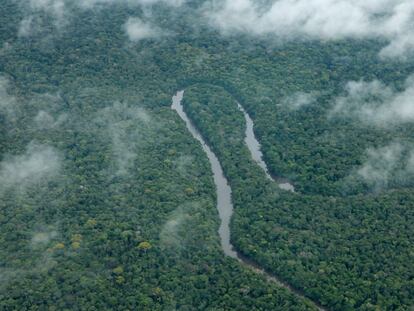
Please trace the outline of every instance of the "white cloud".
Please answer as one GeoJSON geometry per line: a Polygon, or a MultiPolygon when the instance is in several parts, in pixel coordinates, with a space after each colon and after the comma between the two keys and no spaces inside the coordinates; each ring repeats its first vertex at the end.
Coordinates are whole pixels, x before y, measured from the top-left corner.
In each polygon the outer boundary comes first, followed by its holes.
{"type": "Polygon", "coordinates": [[[129,170],[133,167],[134,162],[137,157],[137,150],[139,146],[145,143],[145,139],[143,137],[151,135],[148,126],[154,126],[155,123],[144,109],[130,106],[125,103],[116,102],[111,106],[107,107],[98,112],[97,119],[94,121],[104,126],[112,143],[112,152],[117,175],[128,175],[129,170]]]}
{"type": "Polygon", "coordinates": [[[126,33],[131,41],[136,42],[141,41],[139,40],[154,38],[158,37],[160,35],[160,31],[155,27],[148,23],[143,22],[141,19],[137,18],[129,18],[125,25],[124,26],[126,33]]]}
{"type": "Polygon", "coordinates": [[[297,92],[291,96],[287,97],[282,100],[282,104],[287,106],[290,109],[295,110],[300,109],[300,108],[311,104],[315,102],[316,98],[314,94],[299,92],[297,92]]]}
{"type": "Polygon", "coordinates": [[[27,148],[25,154],[8,157],[0,163],[0,188],[7,188],[15,186],[22,187],[39,181],[45,178],[51,177],[57,174],[61,165],[61,161],[59,153],[52,147],[45,145],[37,144],[32,141],[27,148]]]}
{"type": "Polygon", "coordinates": [[[187,221],[189,221],[191,217],[189,213],[181,206],[176,209],[165,223],[162,228],[159,235],[160,239],[161,245],[165,247],[170,247],[178,249],[182,248],[184,245],[186,237],[185,232],[183,227],[187,221]]]}
{"type": "Polygon", "coordinates": [[[186,0],[88,0],[80,1],[78,0],[77,4],[81,7],[86,8],[91,8],[97,5],[108,4],[120,3],[122,4],[123,3],[131,5],[153,5],[158,3],[162,3],[170,6],[174,6],[177,7],[182,5],[186,0]]]}
{"type": "Polygon", "coordinates": [[[24,37],[28,36],[32,34],[33,22],[33,16],[28,16],[21,21],[20,24],[18,32],[18,36],[23,37],[24,37]]]}
{"type": "Polygon", "coordinates": [[[67,15],[68,13],[65,0],[31,0],[27,1],[21,1],[26,12],[25,17],[21,20],[18,32],[18,35],[22,37],[27,37],[39,31],[40,27],[38,23],[37,15],[40,13],[46,13],[51,19],[55,27],[59,29],[64,26],[67,22],[68,17],[67,15]]]}
{"type": "Polygon", "coordinates": [[[392,88],[385,85],[379,81],[375,80],[370,82],[360,81],[353,81],[348,83],[346,87],[346,96],[341,97],[336,100],[336,104],[334,108],[331,112],[331,116],[342,116],[355,118],[361,121],[379,126],[389,126],[395,124],[405,123],[414,121],[414,76],[407,78],[405,85],[405,89],[400,92],[396,91],[392,88]]]}
{"type": "MultiPolygon", "coordinates": [[[[69,22],[70,18],[73,13],[71,7],[76,7],[85,10],[91,10],[104,5],[112,5],[119,4],[124,5],[149,7],[153,5],[161,3],[173,7],[179,7],[187,0],[27,0],[20,0],[20,2],[25,11],[25,17],[21,20],[18,34],[22,37],[30,36],[39,31],[41,27],[38,18],[39,13],[46,13],[52,20],[57,29],[61,29],[69,22]]],[[[148,36],[148,31],[146,35],[148,36]]]]}
{"type": "Polygon", "coordinates": [[[35,246],[40,245],[44,245],[48,244],[51,240],[57,236],[57,232],[53,230],[54,231],[43,231],[34,233],[32,238],[31,241],[32,245],[35,246]]]}
{"type": "Polygon", "coordinates": [[[217,1],[213,0],[205,9],[205,14],[209,19],[211,23],[227,34],[236,31],[247,32],[255,35],[272,34],[285,39],[293,39],[299,37],[308,37],[316,39],[333,40],[348,38],[384,38],[389,40],[390,44],[382,50],[380,55],[384,57],[403,57],[413,51],[414,45],[413,29],[414,25],[414,2],[410,0],[368,0],[364,1],[356,0],[281,0],[273,1],[269,6],[263,6],[252,0],[233,0],[217,1]]]}
{"type": "Polygon", "coordinates": [[[59,126],[68,119],[68,117],[65,113],[60,115],[56,118],[46,111],[42,110],[40,110],[34,119],[36,127],[40,128],[41,129],[50,129],[55,128],[59,126]]]}
{"type": "Polygon", "coordinates": [[[65,1],[63,0],[29,0],[29,5],[32,11],[44,11],[53,15],[54,16],[59,19],[63,17],[64,16],[65,6],[65,1]]]}
{"type": "Polygon", "coordinates": [[[402,185],[406,184],[414,179],[414,148],[411,146],[404,145],[398,142],[393,142],[386,146],[378,148],[369,148],[366,153],[367,158],[365,162],[357,171],[357,175],[361,177],[370,185],[376,188],[382,188],[387,186],[391,182],[402,185]]]}
{"type": "Polygon", "coordinates": [[[187,0],[31,0],[27,1],[20,0],[32,11],[41,11],[49,13],[58,18],[60,18],[64,16],[68,9],[68,4],[75,5],[80,8],[91,9],[98,5],[115,4],[127,4],[132,6],[137,5],[142,5],[147,6],[156,4],[161,3],[170,6],[180,6],[187,0]]]}
{"type": "Polygon", "coordinates": [[[393,143],[393,144],[377,149],[368,149],[367,152],[368,158],[361,168],[359,168],[357,173],[364,179],[370,183],[373,183],[378,186],[384,184],[386,184],[392,173],[395,170],[401,159],[401,155],[403,148],[399,143],[393,143]]]}

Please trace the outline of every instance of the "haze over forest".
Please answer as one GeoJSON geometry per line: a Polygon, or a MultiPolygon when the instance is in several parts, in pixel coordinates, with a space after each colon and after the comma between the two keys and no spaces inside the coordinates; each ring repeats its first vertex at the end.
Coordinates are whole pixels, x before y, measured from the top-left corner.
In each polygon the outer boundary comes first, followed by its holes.
{"type": "Polygon", "coordinates": [[[414,38],[414,1],[408,0],[2,0],[0,10],[0,310],[412,310],[414,306],[414,38]]]}

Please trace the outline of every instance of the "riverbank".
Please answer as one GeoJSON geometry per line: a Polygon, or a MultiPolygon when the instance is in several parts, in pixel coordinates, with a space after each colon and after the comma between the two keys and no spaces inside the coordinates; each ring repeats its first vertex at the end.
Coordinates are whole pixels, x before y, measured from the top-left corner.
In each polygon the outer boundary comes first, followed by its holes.
{"type": "MultiPolygon", "coordinates": [[[[257,263],[238,252],[232,244],[231,240],[230,223],[233,212],[232,195],[231,188],[225,176],[219,160],[206,142],[201,134],[185,112],[182,103],[184,91],[179,91],[172,99],[172,103],[171,108],[176,111],[179,116],[185,123],[189,131],[195,139],[199,141],[210,162],[217,193],[217,207],[221,221],[219,229],[220,240],[223,251],[226,255],[237,260],[244,265],[258,273],[265,276],[267,280],[274,282],[283,287],[289,290],[296,295],[309,301],[302,291],[294,288],[287,283],[281,280],[275,275],[261,268],[257,263]]],[[[243,112],[248,123],[247,125],[245,141],[251,153],[253,158],[265,172],[267,177],[273,180],[267,170],[267,167],[261,156],[260,145],[254,135],[253,128],[253,122],[240,104],[238,104],[239,109],[243,112]]],[[[311,301],[314,306],[319,310],[326,310],[316,302],[311,301]]],[[[294,191],[294,187],[289,184],[293,189],[283,189],[294,191]]],[[[280,189],[284,188],[279,184],[280,189]]]]}

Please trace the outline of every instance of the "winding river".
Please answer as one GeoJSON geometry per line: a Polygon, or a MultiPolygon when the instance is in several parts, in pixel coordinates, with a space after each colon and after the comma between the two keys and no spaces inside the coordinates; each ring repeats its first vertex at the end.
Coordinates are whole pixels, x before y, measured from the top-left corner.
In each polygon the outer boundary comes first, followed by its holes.
{"type": "Polygon", "coordinates": [[[215,184],[217,192],[217,206],[221,223],[219,229],[219,233],[221,241],[221,245],[223,250],[226,255],[236,259],[239,259],[237,252],[234,249],[230,241],[230,222],[233,211],[233,207],[231,197],[231,189],[226,178],[225,177],[220,162],[209,146],[205,142],[203,138],[197,129],[192,123],[184,111],[181,102],[183,97],[184,91],[180,91],[173,97],[172,104],[172,109],[176,111],[186,124],[187,128],[194,138],[199,141],[211,164],[215,184]]]}
{"type": "Polygon", "coordinates": [[[238,102],[237,104],[239,109],[244,115],[246,123],[245,142],[251,154],[254,161],[262,168],[265,173],[266,177],[271,180],[277,182],[280,189],[288,191],[294,192],[295,190],[294,186],[289,182],[277,177],[272,177],[265,162],[263,160],[263,155],[261,151],[261,147],[254,133],[254,125],[253,121],[250,116],[242,106],[238,102]]]}
{"type": "MultiPolygon", "coordinates": [[[[239,253],[233,246],[230,239],[230,221],[233,213],[232,194],[229,184],[224,174],[220,163],[217,157],[207,144],[198,130],[194,125],[185,112],[181,103],[184,95],[184,91],[179,91],[172,99],[172,103],[171,108],[177,112],[177,113],[185,123],[187,128],[194,138],[199,141],[210,162],[217,193],[217,207],[221,223],[219,229],[219,234],[223,251],[226,255],[237,260],[244,265],[258,273],[263,275],[270,281],[274,282],[310,302],[318,309],[323,311],[325,309],[317,303],[309,300],[301,291],[294,288],[271,273],[261,268],[253,261],[239,253]]],[[[260,145],[254,134],[253,127],[253,121],[241,105],[238,104],[239,109],[243,112],[247,123],[245,141],[251,153],[253,158],[264,171],[269,179],[276,181],[281,189],[289,191],[294,191],[294,186],[287,182],[279,182],[270,175],[267,167],[262,158],[263,156],[260,149],[260,145]]]]}

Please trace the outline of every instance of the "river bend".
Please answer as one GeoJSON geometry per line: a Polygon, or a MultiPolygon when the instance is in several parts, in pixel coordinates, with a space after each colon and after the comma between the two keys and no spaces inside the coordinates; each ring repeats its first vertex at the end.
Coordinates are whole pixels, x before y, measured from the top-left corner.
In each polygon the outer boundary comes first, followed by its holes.
{"type": "MultiPolygon", "coordinates": [[[[179,91],[172,99],[172,103],[171,108],[176,111],[179,116],[185,123],[188,130],[195,139],[199,141],[210,162],[217,193],[217,207],[221,221],[219,229],[219,234],[222,248],[224,253],[228,256],[237,260],[244,265],[247,266],[256,272],[265,276],[268,280],[276,283],[304,299],[311,302],[318,310],[326,310],[316,302],[310,301],[301,291],[294,288],[271,273],[261,268],[253,261],[239,253],[231,243],[230,236],[230,221],[233,213],[233,209],[231,188],[225,176],[218,158],[207,144],[201,134],[186,114],[183,108],[182,102],[184,91],[179,91]]],[[[239,109],[243,112],[246,120],[246,134],[245,141],[251,153],[253,158],[264,171],[268,179],[276,181],[269,173],[266,165],[262,158],[262,153],[260,149],[260,145],[255,136],[253,130],[253,121],[240,104],[238,104],[239,109]]],[[[294,191],[293,186],[289,183],[277,183],[282,190],[294,191]]]]}
{"type": "Polygon", "coordinates": [[[238,259],[238,256],[230,242],[230,222],[233,211],[233,207],[231,199],[231,189],[226,178],[225,177],[220,162],[209,146],[205,142],[203,138],[197,129],[193,124],[184,111],[181,102],[183,97],[184,91],[179,91],[173,98],[172,105],[172,109],[176,111],[181,118],[186,124],[187,128],[194,138],[199,141],[210,162],[212,168],[214,181],[216,186],[217,196],[217,206],[221,223],[219,228],[219,232],[222,249],[227,256],[238,259]]]}
{"type": "Polygon", "coordinates": [[[249,150],[254,161],[261,167],[265,174],[267,178],[277,183],[280,189],[293,192],[296,190],[293,185],[287,181],[281,178],[277,177],[272,177],[270,173],[266,164],[263,159],[263,155],[261,150],[261,146],[255,135],[254,130],[254,125],[253,121],[250,116],[244,108],[238,102],[237,104],[239,109],[244,115],[246,123],[245,142],[249,150]]]}

